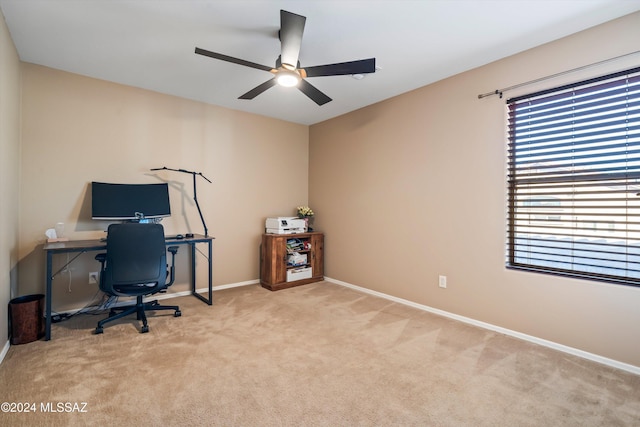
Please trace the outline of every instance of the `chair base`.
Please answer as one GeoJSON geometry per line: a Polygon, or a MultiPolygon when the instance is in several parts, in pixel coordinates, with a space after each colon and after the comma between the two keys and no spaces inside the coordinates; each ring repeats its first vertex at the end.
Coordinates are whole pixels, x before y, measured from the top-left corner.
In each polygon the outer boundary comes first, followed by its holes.
{"type": "Polygon", "coordinates": [[[97,326],[95,330],[95,334],[99,334],[103,333],[103,328],[106,323],[116,320],[135,313],[137,316],[137,320],[142,321],[141,333],[145,333],[149,331],[148,323],[145,312],[147,311],[168,310],[174,310],[174,317],[181,317],[181,312],[178,306],[169,306],[159,305],[158,301],[143,302],[143,296],[136,296],[136,304],[132,306],[115,307],[110,310],[109,317],[98,322],[97,326]],[[122,310],[122,312],[116,314],[116,310],[122,310]]]}

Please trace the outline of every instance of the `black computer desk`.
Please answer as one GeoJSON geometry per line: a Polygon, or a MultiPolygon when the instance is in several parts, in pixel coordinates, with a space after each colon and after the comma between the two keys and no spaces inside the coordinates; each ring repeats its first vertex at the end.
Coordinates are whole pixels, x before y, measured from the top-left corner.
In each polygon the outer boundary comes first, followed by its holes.
{"type": "MultiPolygon", "coordinates": [[[[106,249],[106,240],[95,239],[93,240],[73,240],[62,242],[45,243],[43,248],[46,253],[46,272],[45,295],[45,340],[51,340],[52,300],[52,282],[54,277],[67,266],[83,253],[93,251],[100,251],[106,249]],[[54,254],[62,254],[64,253],[78,253],[63,268],[56,272],[52,272],[52,262],[54,254]]],[[[193,237],[178,239],[172,236],[167,236],[165,240],[167,246],[182,245],[189,245],[191,249],[191,294],[209,305],[212,305],[212,249],[213,237],[206,236],[195,234],[193,237]],[[206,298],[196,292],[196,243],[207,243],[208,251],[208,298],[206,298]]]]}

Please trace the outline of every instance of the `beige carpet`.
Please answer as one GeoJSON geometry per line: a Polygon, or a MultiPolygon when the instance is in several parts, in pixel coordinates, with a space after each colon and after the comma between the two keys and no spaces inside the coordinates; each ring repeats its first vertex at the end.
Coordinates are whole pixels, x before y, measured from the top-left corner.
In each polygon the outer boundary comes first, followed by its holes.
{"type": "Polygon", "coordinates": [[[0,402],[36,403],[36,413],[0,413],[0,426],[124,425],[253,426],[640,426],[640,377],[605,366],[325,282],[275,292],[270,292],[255,285],[214,292],[214,305],[209,307],[192,297],[175,298],[184,313],[179,319],[165,313],[150,316],[150,333],[138,334],[136,320],[126,320],[105,328],[104,335],[91,335],[99,316],[85,315],[54,325],[52,342],[39,341],[11,347],[0,369],[0,402]],[[42,412],[48,408],[82,410],[87,412],[42,412]]]}

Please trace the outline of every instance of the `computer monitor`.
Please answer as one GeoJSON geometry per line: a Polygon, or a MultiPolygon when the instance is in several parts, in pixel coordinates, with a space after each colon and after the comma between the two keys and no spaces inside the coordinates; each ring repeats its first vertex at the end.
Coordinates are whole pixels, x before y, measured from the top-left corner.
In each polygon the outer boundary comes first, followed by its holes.
{"type": "Polygon", "coordinates": [[[171,214],[168,187],[168,183],[140,184],[120,184],[96,182],[92,182],[92,219],[99,220],[139,220],[169,217],[171,214]]]}

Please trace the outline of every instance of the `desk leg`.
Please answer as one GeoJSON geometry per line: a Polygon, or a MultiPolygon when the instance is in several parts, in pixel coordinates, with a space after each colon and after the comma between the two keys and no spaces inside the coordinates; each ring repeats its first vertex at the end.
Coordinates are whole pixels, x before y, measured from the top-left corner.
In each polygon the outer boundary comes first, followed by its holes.
{"type": "Polygon", "coordinates": [[[190,243],[190,248],[191,252],[190,256],[191,260],[191,288],[192,294],[196,294],[196,243],[190,243]]]}
{"type": "Polygon", "coordinates": [[[212,241],[210,240],[206,243],[208,243],[208,298],[206,298],[196,292],[196,267],[195,260],[196,254],[195,247],[195,243],[191,243],[191,259],[192,265],[191,264],[192,287],[191,285],[192,294],[202,301],[208,304],[208,305],[212,305],[213,301],[212,296],[212,241]]]}
{"type": "Polygon", "coordinates": [[[46,275],[45,298],[45,340],[47,341],[51,339],[51,331],[52,309],[52,253],[47,250],[46,257],[46,275]]]}
{"type": "Polygon", "coordinates": [[[212,250],[212,240],[209,240],[208,243],[208,302],[207,300],[208,305],[212,305],[212,250]]]}

